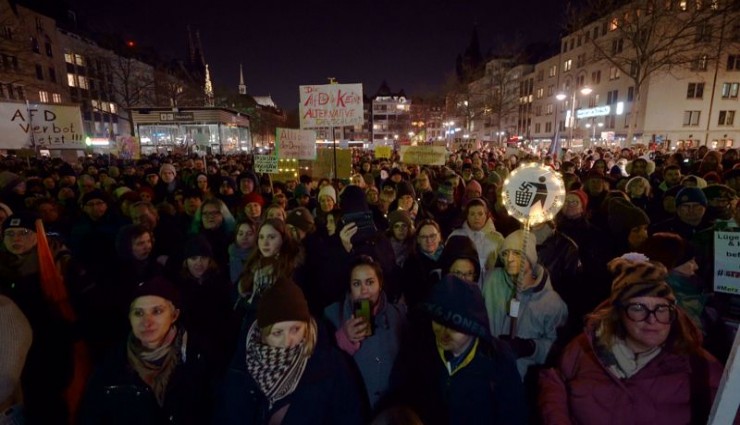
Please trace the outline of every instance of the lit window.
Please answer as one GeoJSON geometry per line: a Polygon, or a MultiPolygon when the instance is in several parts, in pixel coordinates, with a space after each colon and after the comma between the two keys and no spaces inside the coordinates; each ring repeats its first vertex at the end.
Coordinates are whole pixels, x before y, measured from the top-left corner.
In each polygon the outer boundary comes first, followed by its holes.
{"type": "Polygon", "coordinates": [[[60,94],[58,93],[53,93],[52,95],[52,99],[53,103],[62,103],[62,99],[60,94]]]}
{"type": "Polygon", "coordinates": [[[64,55],[65,59],[65,62],[70,63],[74,63],[74,55],[71,53],[67,52],[66,51],[64,55]]]}
{"type": "Polygon", "coordinates": [[[85,64],[84,58],[80,55],[76,54],[74,56],[75,60],[75,64],[79,65],[80,66],[84,66],[85,64]]]}
{"type": "Polygon", "coordinates": [[[49,93],[46,91],[39,91],[39,101],[42,103],[49,103],[49,93]]]}
{"type": "Polygon", "coordinates": [[[88,89],[88,82],[86,77],[82,76],[78,76],[78,83],[80,88],[83,89],[88,89]]]}
{"type": "Polygon", "coordinates": [[[740,83],[734,82],[736,83],[723,83],[722,90],[722,98],[729,98],[738,99],[738,92],[740,87],[740,83]]]}
{"type": "Polygon", "coordinates": [[[563,71],[566,72],[571,70],[572,68],[572,59],[567,59],[563,64],[563,71]]]}
{"type": "Polygon", "coordinates": [[[615,17],[615,18],[612,19],[609,24],[609,30],[612,31],[616,30],[618,28],[619,24],[619,19],[615,17]]]}
{"type": "Polygon", "coordinates": [[[620,78],[620,72],[619,68],[615,67],[611,67],[610,70],[610,75],[609,79],[611,80],[615,80],[620,78]]]}
{"type": "Polygon", "coordinates": [[[115,104],[114,103],[110,103],[110,112],[113,113],[117,113],[117,108],[115,104]]]}
{"type": "Polygon", "coordinates": [[[74,74],[69,73],[67,74],[68,78],[68,86],[73,87],[77,87],[77,84],[76,79],[74,74]]]}

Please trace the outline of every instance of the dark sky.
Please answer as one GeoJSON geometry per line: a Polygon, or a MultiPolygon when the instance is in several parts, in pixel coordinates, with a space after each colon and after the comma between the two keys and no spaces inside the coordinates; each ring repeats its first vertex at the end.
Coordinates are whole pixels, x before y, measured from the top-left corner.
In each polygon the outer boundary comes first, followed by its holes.
{"type": "Polygon", "coordinates": [[[365,94],[374,94],[382,81],[386,79],[392,90],[405,89],[408,95],[422,95],[439,89],[454,70],[455,57],[468,46],[473,26],[477,24],[483,54],[503,44],[539,41],[556,41],[561,27],[564,0],[394,0],[313,0],[300,2],[280,0],[209,0],[205,2],[185,0],[68,0],[78,11],[78,19],[92,23],[97,29],[133,38],[141,45],[151,45],[168,57],[184,57],[187,24],[199,29],[207,61],[216,87],[237,88],[239,63],[243,63],[245,78],[249,93],[255,95],[271,94],[280,107],[287,109],[297,108],[299,84],[325,84],[327,77],[335,77],[342,83],[363,82],[365,94]]]}

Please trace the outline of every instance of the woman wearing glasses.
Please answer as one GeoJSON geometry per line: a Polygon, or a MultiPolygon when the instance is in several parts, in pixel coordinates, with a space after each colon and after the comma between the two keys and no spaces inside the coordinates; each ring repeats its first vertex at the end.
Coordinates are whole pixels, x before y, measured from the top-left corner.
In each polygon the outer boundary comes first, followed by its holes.
{"type": "Polygon", "coordinates": [[[705,423],[722,373],[722,365],[701,347],[701,333],[676,304],[675,295],[665,280],[667,272],[663,264],[651,262],[641,254],[630,253],[609,262],[609,269],[615,276],[610,297],[589,315],[585,332],[567,346],[557,368],[545,371],[541,374],[539,403],[545,424],[587,424],[604,423],[605,419],[620,414],[629,417],[628,423],[673,424],[705,423]]]}

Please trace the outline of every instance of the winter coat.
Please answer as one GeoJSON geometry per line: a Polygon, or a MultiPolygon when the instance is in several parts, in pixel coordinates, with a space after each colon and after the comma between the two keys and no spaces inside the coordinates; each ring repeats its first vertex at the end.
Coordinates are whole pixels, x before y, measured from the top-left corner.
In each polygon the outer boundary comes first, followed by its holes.
{"type": "Polygon", "coordinates": [[[533,340],[536,348],[532,356],[517,358],[517,366],[522,377],[526,375],[529,366],[544,364],[552,345],[557,337],[557,330],[566,323],[568,311],[566,305],[552,287],[547,271],[539,265],[537,283],[533,286],[522,291],[517,291],[516,284],[503,268],[496,268],[485,278],[482,290],[489,318],[489,322],[492,335],[497,337],[509,335],[520,338],[533,340]],[[510,302],[516,296],[520,304],[515,334],[511,335],[511,318],[509,314],[510,302]]]}
{"type": "MultiPolygon", "coordinates": [[[[371,407],[375,407],[389,390],[391,373],[397,357],[407,325],[405,305],[392,304],[388,303],[386,296],[381,292],[378,309],[373,318],[373,335],[362,341],[354,353],[349,353],[358,367],[363,379],[369,402],[371,407]]],[[[333,304],[326,308],[324,315],[338,332],[342,332],[343,323],[352,318],[354,307],[348,294],[342,302],[333,304]]]]}
{"type": "Polygon", "coordinates": [[[241,275],[244,270],[244,266],[246,263],[250,254],[252,253],[254,248],[248,249],[243,249],[237,246],[235,243],[231,243],[228,248],[230,280],[235,285],[237,284],[241,275]]]}
{"type": "MultiPolygon", "coordinates": [[[[415,251],[407,260],[401,272],[401,282],[403,295],[407,305],[412,307],[416,305],[424,299],[432,285],[438,280],[441,273],[441,265],[439,259],[435,260],[422,252],[421,248],[417,246],[415,251]]],[[[440,243],[439,251],[444,248],[440,243]]]]}
{"type": "Polygon", "coordinates": [[[479,339],[471,361],[450,375],[431,334],[431,324],[427,323],[425,327],[426,332],[414,332],[412,345],[415,349],[405,350],[397,365],[398,372],[397,379],[401,381],[399,393],[393,398],[396,403],[413,408],[425,425],[527,424],[527,412],[523,385],[516,369],[515,362],[509,349],[500,341],[493,339],[492,345],[479,339]]]}
{"type": "Polygon", "coordinates": [[[123,344],[110,354],[95,372],[88,383],[79,414],[79,425],[103,424],[107,425],[126,424],[148,425],[171,424],[206,424],[210,415],[212,403],[210,374],[206,356],[198,347],[189,333],[186,348],[181,351],[178,362],[168,384],[163,405],[159,405],[151,389],[130,365],[127,356],[127,346],[123,344]]]}
{"type": "Polygon", "coordinates": [[[578,296],[578,281],[581,265],[577,245],[572,239],[555,229],[554,233],[550,236],[541,244],[537,244],[537,250],[538,260],[547,270],[554,288],[565,302],[570,306],[570,300],[578,296]]]}
{"type": "Polygon", "coordinates": [[[185,327],[203,338],[205,354],[217,364],[222,364],[224,371],[230,359],[239,329],[237,316],[233,309],[233,295],[235,291],[224,273],[208,271],[203,277],[202,281],[198,281],[188,273],[187,277],[181,275],[175,281],[179,292],[181,304],[181,313],[180,321],[185,327]]]}
{"type": "Polygon", "coordinates": [[[481,271],[481,278],[485,275],[487,271],[494,268],[499,254],[499,250],[503,244],[504,240],[503,236],[496,230],[492,220],[489,218],[482,229],[475,231],[470,228],[466,221],[462,227],[453,231],[450,236],[459,235],[467,236],[473,241],[479,256],[481,271]]]}
{"type": "Polygon", "coordinates": [[[350,425],[363,423],[363,410],[361,385],[352,374],[348,361],[339,350],[331,346],[330,335],[320,328],[316,345],[297,386],[293,393],[280,400],[270,409],[268,400],[248,371],[246,364],[246,341],[249,325],[245,325],[242,330],[232,362],[223,380],[218,386],[213,421],[213,425],[252,425],[267,424],[274,413],[287,404],[290,405],[280,425],[311,424],[325,424],[350,425]]]}
{"type": "Polygon", "coordinates": [[[717,390],[722,371],[722,365],[703,349],[700,354],[694,356],[675,354],[665,349],[634,375],[625,379],[619,379],[608,370],[597,354],[591,331],[580,335],[567,346],[557,369],[549,369],[541,372],[539,402],[544,424],[655,425],[697,424],[705,423],[711,402],[717,390]],[[695,414],[704,418],[692,420],[692,406],[695,414]]]}

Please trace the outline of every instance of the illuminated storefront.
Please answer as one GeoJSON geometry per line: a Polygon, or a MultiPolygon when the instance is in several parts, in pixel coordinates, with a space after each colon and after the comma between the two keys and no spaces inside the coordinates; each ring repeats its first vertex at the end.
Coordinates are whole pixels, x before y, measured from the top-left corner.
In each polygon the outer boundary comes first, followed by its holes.
{"type": "Polygon", "coordinates": [[[231,154],[251,151],[253,147],[248,117],[236,111],[224,108],[139,108],[133,110],[133,120],[140,143],[142,154],[175,152],[176,153],[189,153],[198,152],[218,154],[231,154]]]}

